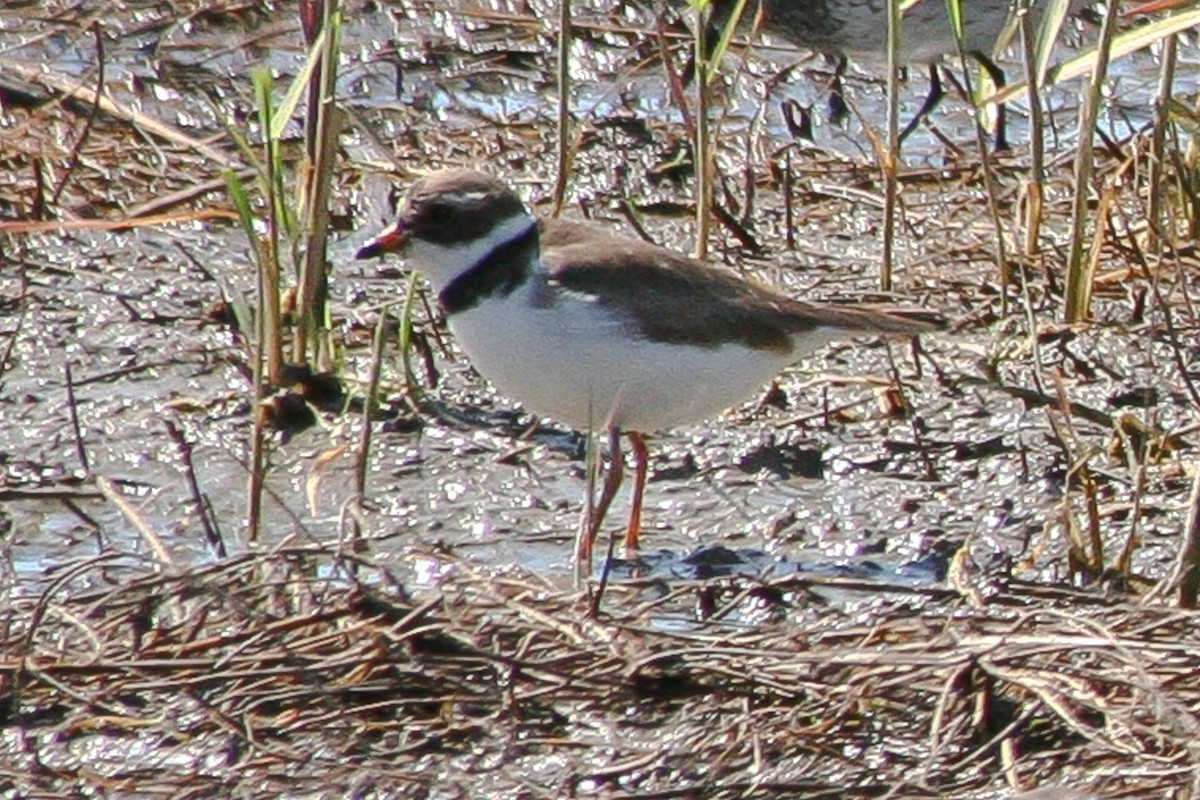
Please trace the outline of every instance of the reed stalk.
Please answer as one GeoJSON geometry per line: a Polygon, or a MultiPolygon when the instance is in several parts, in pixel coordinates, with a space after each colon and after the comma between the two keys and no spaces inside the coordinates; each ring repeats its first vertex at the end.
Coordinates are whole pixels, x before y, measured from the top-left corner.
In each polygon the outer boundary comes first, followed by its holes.
{"type": "Polygon", "coordinates": [[[263,140],[261,186],[265,201],[265,235],[259,238],[251,205],[240,182],[231,176],[227,176],[227,188],[252,247],[257,267],[257,314],[254,321],[255,343],[251,360],[254,389],[254,414],[251,441],[251,459],[247,500],[246,535],[249,542],[257,542],[261,527],[262,496],[265,484],[266,460],[265,415],[261,412],[268,384],[277,385],[282,376],[283,368],[280,304],[280,280],[279,249],[282,187],[282,165],[278,138],[269,135],[274,126],[274,107],[271,101],[271,77],[265,69],[255,70],[253,82],[263,140]]]}
{"type": "MultiPolygon", "coordinates": [[[[719,53],[715,59],[708,53],[706,25],[703,18],[708,12],[708,8],[700,8],[701,21],[696,25],[695,44],[695,54],[697,97],[694,140],[696,191],[695,196],[696,236],[693,254],[696,259],[707,258],[708,242],[711,227],[712,181],[712,153],[709,129],[709,82],[714,73],[712,64],[719,63],[719,53]]],[[[737,22],[735,17],[726,26],[727,31],[735,27],[737,22]]]]}
{"type": "Polygon", "coordinates": [[[308,96],[305,124],[305,162],[301,169],[298,182],[298,207],[303,223],[300,250],[295,332],[292,344],[292,359],[298,363],[310,362],[320,371],[330,370],[333,360],[327,306],[328,262],[327,255],[328,209],[338,137],[342,124],[342,116],[336,105],[336,84],[342,15],[341,0],[304,0],[300,7],[305,16],[305,34],[315,66],[309,73],[307,82],[308,96]]]}
{"type": "Polygon", "coordinates": [[[1045,149],[1040,90],[1043,74],[1039,65],[1036,34],[1029,14],[1030,0],[1020,0],[1018,7],[1018,16],[1020,27],[1020,39],[1026,79],[1030,112],[1030,170],[1025,182],[1025,203],[1023,209],[1022,229],[1023,233],[1021,249],[1026,257],[1035,257],[1039,251],[1041,225],[1044,217],[1045,182],[1045,149]]]}
{"type": "Polygon", "coordinates": [[[570,96],[571,88],[569,63],[571,42],[571,23],[570,0],[560,0],[558,26],[556,78],[558,91],[556,160],[556,173],[553,194],[552,216],[558,217],[565,204],[566,191],[571,165],[573,149],[571,145],[570,96]]]}
{"type": "MultiPolygon", "coordinates": [[[[1118,13],[1116,0],[1108,0],[1097,49],[1097,60],[1081,106],[1077,133],[1078,145],[1074,166],[1074,190],[1071,226],[1071,239],[1068,252],[1065,294],[1065,318],[1068,323],[1080,322],[1087,318],[1089,312],[1091,288],[1087,279],[1089,272],[1086,256],[1086,241],[1089,231],[1088,220],[1090,216],[1089,202],[1094,154],[1094,130],[1103,99],[1102,94],[1118,13]]],[[[1092,229],[1092,235],[1099,235],[1099,231],[1092,229]]]]}
{"type": "Polygon", "coordinates": [[[1165,231],[1163,206],[1166,168],[1166,142],[1170,121],[1170,110],[1177,59],[1177,34],[1170,34],[1163,42],[1159,80],[1154,105],[1154,119],[1151,133],[1150,158],[1147,181],[1149,230],[1147,238],[1148,250],[1158,252],[1163,244],[1159,233],[1165,231]]]}
{"type": "Polygon", "coordinates": [[[881,291],[890,291],[893,284],[893,271],[897,208],[899,200],[899,183],[898,168],[900,143],[899,132],[899,75],[901,67],[902,7],[903,0],[891,0],[887,4],[887,17],[886,146],[878,151],[884,189],[884,210],[882,254],[879,285],[881,291]]]}

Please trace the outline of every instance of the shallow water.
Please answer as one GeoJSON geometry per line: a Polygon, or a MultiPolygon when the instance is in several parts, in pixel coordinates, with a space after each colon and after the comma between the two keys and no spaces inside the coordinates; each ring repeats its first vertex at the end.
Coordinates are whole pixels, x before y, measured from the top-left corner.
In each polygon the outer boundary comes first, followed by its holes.
{"type": "MultiPolygon", "coordinates": [[[[978,366],[1006,345],[1015,349],[1001,369],[1014,383],[1028,383],[1031,367],[1017,326],[1002,323],[929,338],[930,357],[947,379],[892,345],[914,419],[889,418],[878,407],[876,386],[890,371],[885,348],[834,345],[780,378],[790,408],[755,409],[755,399],[712,424],[656,436],[645,517],[648,557],[627,572],[696,577],[687,555],[717,543],[738,555],[722,570],[872,574],[885,581],[940,580],[949,544],[968,543],[979,564],[1011,563],[1049,575],[1061,569],[1061,537],[1056,526],[1069,467],[1048,440],[1047,413],[977,382],[978,366]]],[[[129,520],[76,479],[84,475],[66,401],[69,361],[88,468],[111,479],[180,563],[214,557],[197,526],[177,448],[164,433],[163,418],[172,419],[192,442],[197,476],[229,549],[248,548],[242,529],[251,395],[245,340],[204,312],[222,294],[251,297],[254,277],[245,239],[232,224],[188,223],[127,233],[45,233],[23,236],[17,246],[21,279],[0,275],[6,304],[0,318],[15,338],[0,397],[6,567],[35,591],[47,566],[115,551],[154,558],[129,520]],[[63,493],[50,499],[21,494],[49,489],[63,493]]],[[[363,341],[352,320],[403,290],[394,267],[351,260],[362,239],[387,215],[384,168],[414,171],[450,163],[484,163],[520,184],[540,207],[548,196],[553,150],[552,41],[545,23],[497,4],[500,16],[467,7],[427,13],[365,3],[354,8],[344,34],[341,99],[358,117],[346,132],[336,206],[333,298],[339,336],[363,341]]],[[[490,564],[518,563],[565,581],[585,483],[580,438],[547,420],[529,440],[520,437],[533,421],[487,387],[454,350],[437,358],[444,380],[431,394],[443,407],[414,432],[377,432],[364,522],[381,555],[414,574],[409,549],[440,545],[490,564]]],[[[819,89],[802,69],[764,98],[762,80],[796,60],[797,53],[764,49],[725,87],[719,157],[731,203],[746,200],[741,172],[789,146],[803,187],[796,253],[782,247],[784,214],[775,184],[761,186],[750,224],[768,256],[750,259],[723,230],[715,254],[748,273],[808,296],[871,292],[879,250],[877,197],[859,123],[827,122],[819,89]],[[791,146],[777,107],[781,95],[815,106],[816,145],[791,146]]],[[[581,12],[591,34],[574,49],[575,107],[587,132],[576,154],[572,210],[621,225],[616,199],[632,198],[655,237],[686,250],[689,185],[657,173],[686,140],[656,64],[649,17],[627,8],[615,21],[600,11],[581,12]]],[[[225,121],[252,117],[248,69],[266,62],[282,89],[303,61],[297,25],[284,15],[196,13],[174,21],[145,8],[105,21],[106,84],[113,97],[237,155],[224,136],[225,121]]],[[[960,175],[938,139],[923,129],[905,147],[910,168],[928,170],[908,191],[900,286],[955,317],[966,315],[991,272],[987,220],[960,175]]],[[[264,548],[296,539],[334,540],[345,531],[358,417],[328,413],[318,426],[272,447],[264,548]]],[[[218,166],[105,119],[63,201],[73,215],[113,214],[218,174],[218,166]]],[[[1072,398],[1111,410],[1107,398],[1133,386],[1159,386],[1166,399],[1154,412],[1167,427],[1183,427],[1193,418],[1165,343],[1109,328],[1072,336],[1051,358],[1071,379],[1072,398]]],[[[79,81],[95,77],[95,49],[78,26],[3,13],[0,46],[16,65],[38,64],[79,81]]],[[[1139,568],[1158,572],[1172,553],[1168,537],[1180,525],[1177,478],[1165,473],[1141,491],[1139,568]]],[[[1115,139],[1144,124],[1157,67],[1147,54],[1118,62],[1106,124],[1115,139]]],[[[970,114],[953,96],[935,116],[938,129],[971,152],[970,114]]],[[[883,111],[880,84],[859,73],[849,85],[865,116],[878,122],[883,111]]],[[[1077,86],[1050,93],[1059,130],[1071,129],[1077,86]]],[[[1128,479],[1115,458],[1105,502],[1128,503],[1128,479]]],[[[17,217],[29,187],[21,183],[0,202],[4,217],[17,217]]],[[[1109,434],[1083,425],[1081,449],[1102,450],[1109,434]]],[[[347,351],[347,370],[365,375],[365,349],[347,351]]],[[[915,108],[925,88],[915,73],[904,102],[915,108]]],[[[1028,133],[1018,105],[1009,135],[1019,143],[1028,133]]],[[[1123,318],[1120,297],[1103,300],[1102,317],[1123,318]]],[[[1130,528],[1114,510],[1110,539],[1119,543],[1130,528]]],[[[398,357],[391,355],[389,388],[395,397],[398,357]]],[[[1065,134],[1053,142],[1059,157],[1072,145],[1065,134]]],[[[219,187],[199,203],[225,204],[219,187]]],[[[43,140],[24,130],[31,152],[43,140]]],[[[1180,85],[1196,76],[1189,59],[1180,85]]]]}

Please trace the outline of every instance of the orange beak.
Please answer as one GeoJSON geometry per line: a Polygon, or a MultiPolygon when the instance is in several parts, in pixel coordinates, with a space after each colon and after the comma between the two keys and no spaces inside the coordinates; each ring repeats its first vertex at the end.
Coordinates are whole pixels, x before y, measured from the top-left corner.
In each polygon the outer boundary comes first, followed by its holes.
{"type": "Polygon", "coordinates": [[[404,248],[408,242],[410,237],[404,229],[402,220],[398,220],[383,230],[360,249],[356,254],[356,258],[361,259],[376,257],[388,253],[398,252],[404,248]]]}

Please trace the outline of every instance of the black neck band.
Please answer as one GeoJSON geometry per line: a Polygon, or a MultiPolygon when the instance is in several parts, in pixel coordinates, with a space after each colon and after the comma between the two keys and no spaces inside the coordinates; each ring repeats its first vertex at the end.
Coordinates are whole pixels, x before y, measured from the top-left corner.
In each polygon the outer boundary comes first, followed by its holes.
{"type": "Polygon", "coordinates": [[[488,297],[508,295],[516,289],[528,275],[538,254],[538,227],[532,219],[527,230],[491,251],[477,263],[448,284],[438,296],[440,306],[448,316],[471,309],[488,297]]]}

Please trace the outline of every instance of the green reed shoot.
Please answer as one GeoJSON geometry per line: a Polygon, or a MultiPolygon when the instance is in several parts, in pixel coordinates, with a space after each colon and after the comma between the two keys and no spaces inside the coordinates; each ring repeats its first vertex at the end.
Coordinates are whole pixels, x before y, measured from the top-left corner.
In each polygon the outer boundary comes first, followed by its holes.
{"type": "Polygon", "coordinates": [[[265,481],[265,419],[257,411],[263,404],[267,384],[278,385],[283,373],[280,320],[279,220],[286,215],[280,214],[281,180],[281,162],[278,139],[264,134],[271,130],[274,110],[270,101],[271,79],[266,70],[258,69],[252,77],[259,114],[259,123],[264,135],[262,159],[257,161],[260,170],[258,183],[265,200],[266,217],[265,234],[260,237],[252,203],[241,182],[231,173],[225,174],[227,190],[249,241],[258,276],[257,291],[257,313],[254,320],[254,346],[251,360],[255,395],[251,451],[250,483],[247,506],[248,541],[257,541],[260,528],[262,493],[265,481]]]}
{"type": "MultiPolygon", "coordinates": [[[[737,0],[731,11],[727,24],[722,27],[717,41],[709,52],[697,51],[697,77],[707,84],[715,80],[719,73],[719,66],[730,46],[733,37],[745,13],[748,0],[737,0]]],[[[692,4],[702,19],[711,4],[711,0],[692,0],[692,4]]],[[[704,50],[708,50],[706,42],[702,42],[704,50]]],[[[699,31],[704,26],[698,26],[699,31]]]]}
{"type": "Polygon", "coordinates": [[[299,243],[296,327],[291,357],[298,362],[311,361],[320,370],[328,370],[334,359],[327,305],[327,235],[329,224],[328,210],[338,138],[342,125],[342,116],[335,103],[338,57],[342,19],[340,0],[325,0],[321,5],[323,14],[321,26],[310,46],[305,70],[293,83],[293,91],[302,86],[308,89],[307,117],[305,123],[305,160],[297,180],[297,207],[301,214],[302,225],[299,243]]]}
{"type": "Polygon", "coordinates": [[[409,278],[405,299],[402,309],[398,333],[398,348],[402,357],[406,392],[413,401],[418,400],[421,390],[412,367],[413,333],[413,319],[415,304],[420,288],[416,272],[411,272],[409,278]]]}
{"type": "MultiPolygon", "coordinates": [[[[297,167],[286,161],[282,139],[308,86],[319,78],[321,85],[330,87],[310,114],[330,114],[333,76],[322,65],[337,62],[329,48],[336,45],[341,14],[333,14],[330,25],[314,39],[304,64],[277,105],[274,99],[273,79],[265,68],[256,69],[252,76],[262,141],[260,154],[238,131],[231,131],[245,158],[259,171],[254,184],[262,200],[260,214],[238,212],[247,235],[256,245],[255,262],[259,270],[262,289],[259,300],[264,324],[259,342],[267,356],[266,383],[277,386],[282,379],[284,335],[280,310],[285,262],[303,286],[310,277],[304,266],[312,259],[319,260],[323,277],[328,198],[333,164],[329,158],[321,159],[319,155],[333,153],[336,131],[334,125],[315,126],[324,143],[319,147],[306,142],[306,153],[318,153],[316,168],[311,155],[297,167]],[[255,222],[262,222],[267,232],[260,238],[255,222]]],[[[298,325],[292,353],[294,361],[306,361],[304,348],[295,345],[308,339],[301,330],[312,330],[312,319],[324,319],[325,307],[312,308],[312,292],[299,291],[297,316],[306,322],[298,325]]],[[[240,203],[231,189],[230,195],[236,207],[240,203]]]]}
{"type": "MultiPolygon", "coordinates": [[[[253,322],[253,362],[256,408],[260,408],[268,386],[280,386],[284,376],[282,299],[285,260],[301,284],[292,354],[299,361],[306,360],[305,334],[315,327],[312,320],[325,318],[323,293],[317,293],[321,305],[313,304],[314,293],[302,287],[323,286],[329,186],[331,180],[333,143],[337,127],[331,123],[311,125],[320,142],[306,146],[307,160],[293,171],[284,156],[283,135],[294,117],[305,88],[319,80],[323,91],[314,95],[319,99],[308,112],[318,115],[331,113],[340,13],[335,7],[326,17],[326,24],[312,42],[305,62],[278,105],[274,99],[274,80],[264,67],[251,73],[262,149],[253,147],[246,136],[231,128],[231,133],[247,161],[258,170],[253,185],[261,201],[256,206],[245,186],[230,174],[226,175],[227,192],[247,236],[258,275],[257,312],[253,322]],[[320,281],[313,281],[311,269],[305,267],[315,260],[321,268],[320,281]]],[[[251,451],[251,480],[248,502],[248,537],[254,542],[259,530],[265,463],[265,418],[256,412],[251,451]]]]}

